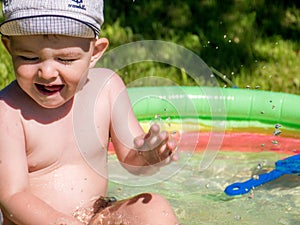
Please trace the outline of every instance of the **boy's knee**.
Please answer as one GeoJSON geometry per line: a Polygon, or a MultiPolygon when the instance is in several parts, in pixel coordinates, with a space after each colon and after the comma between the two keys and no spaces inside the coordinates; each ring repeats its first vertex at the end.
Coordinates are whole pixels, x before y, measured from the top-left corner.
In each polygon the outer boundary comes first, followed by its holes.
{"type": "Polygon", "coordinates": [[[147,222],[151,222],[151,224],[178,224],[178,222],[175,214],[172,208],[167,199],[166,199],[162,196],[158,194],[152,193],[144,193],[136,196],[132,199],[132,204],[134,204],[134,202],[139,202],[139,204],[137,204],[135,208],[138,213],[140,221],[147,222]]]}
{"type": "Polygon", "coordinates": [[[138,202],[142,203],[141,204],[154,205],[158,205],[164,207],[170,207],[169,202],[162,196],[158,194],[154,193],[143,193],[136,196],[129,200],[128,205],[134,204],[138,202]]]}

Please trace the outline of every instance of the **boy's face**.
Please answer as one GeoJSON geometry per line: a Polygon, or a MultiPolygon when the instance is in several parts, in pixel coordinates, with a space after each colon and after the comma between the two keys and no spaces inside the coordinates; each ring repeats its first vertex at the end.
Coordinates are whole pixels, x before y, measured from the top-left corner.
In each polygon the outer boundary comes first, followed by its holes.
{"type": "Polygon", "coordinates": [[[2,39],[12,57],[17,81],[21,88],[34,100],[40,105],[46,108],[55,108],[61,106],[72,98],[78,89],[78,85],[82,78],[84,79],[87,74],[89,68],[93,67],[105,50],[108,44],[107,39],[100,39],[96,41],[89,39],[63,36],[43,35],[37,35],[33,36],[16,36],[2,39]]]}

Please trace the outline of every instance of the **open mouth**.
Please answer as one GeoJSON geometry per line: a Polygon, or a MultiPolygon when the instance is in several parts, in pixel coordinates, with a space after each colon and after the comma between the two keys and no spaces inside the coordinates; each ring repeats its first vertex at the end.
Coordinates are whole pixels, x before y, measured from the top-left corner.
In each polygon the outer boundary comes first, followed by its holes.
{"type": "Polygon", "coordinates": [[[62,85],[46,85],[38,84],[36,83],[35,85],[39,92],[45,95],[52,95],[57,93],[61,91],[64,87],[63,83],[62,85]]]}

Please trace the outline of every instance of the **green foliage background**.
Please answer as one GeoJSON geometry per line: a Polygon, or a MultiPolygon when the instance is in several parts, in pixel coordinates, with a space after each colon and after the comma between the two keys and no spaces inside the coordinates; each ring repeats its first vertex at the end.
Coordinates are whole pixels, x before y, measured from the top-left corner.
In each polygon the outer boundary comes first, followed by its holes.
{"type": "MultiPolygon", "coordinates": [[[[182,1],[176,0],[171,1],[157,0],[124,0],[120,1],[105,1],[105,22],[103,26],[101,35],[107,37],[110,41],[110,50],[122,44],[145,39],[170,41],[186,47],[197,54],[211,67],[215,68],[220,73],[220,86],[230,86],[229,80],[241,88],[257,88],[265,90],[295,93],[300,94],[300,78],[299,74],[300,68],[299,44],[300,32],[300,1],[294,0],[191,0],[182,1]]],[[[155,75],[168,78],[181,85],[195,85],[194,81],[179,70],[157,63],[146,62],[128,66],[118,72],[127,84],[140,77],[155,75]]],[[[0,77],[0,87],[4,86],[13,79],[12,70],[8,55],[4,51],[3,46],[0,45],[0,77]]]]}

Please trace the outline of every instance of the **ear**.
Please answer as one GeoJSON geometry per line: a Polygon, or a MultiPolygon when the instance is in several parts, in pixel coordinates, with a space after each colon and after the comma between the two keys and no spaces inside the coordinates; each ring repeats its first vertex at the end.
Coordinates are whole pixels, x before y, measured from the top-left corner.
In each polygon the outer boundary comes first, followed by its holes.
{"type": "Polygon", "coordinates": [[[11,47],[11,42],[9,38],[10,37],[4,36],[2,34],[1,40],[6,49],[10,54],[11,52],[11,48],[10,45],[11,47]]]}
{"type": "Polygon", "coordinates": [[[94,48],[90,63],[90,68],[94,67],[99,59],[100,59],[103,54],[107,48],[109,44],[109,41],[105,38],[99,38],[101,39],[97,39],[94,44],[94,48]]]}

